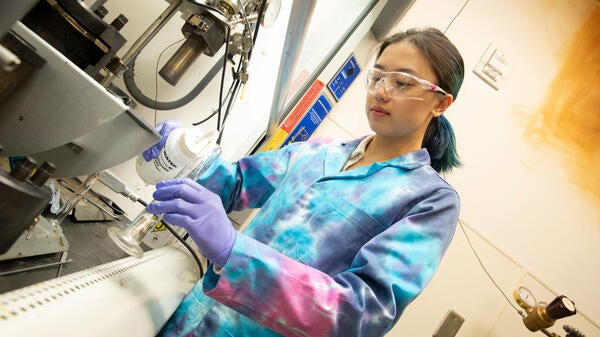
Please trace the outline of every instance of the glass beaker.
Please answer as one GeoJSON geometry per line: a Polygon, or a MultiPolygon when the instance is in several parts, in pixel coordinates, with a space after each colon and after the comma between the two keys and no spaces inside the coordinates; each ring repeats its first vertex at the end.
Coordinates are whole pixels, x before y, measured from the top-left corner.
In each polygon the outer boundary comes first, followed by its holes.
{"type": "MultiPolygon", "coordinates": [[[[107,231],[109,236],[115,243],[121,249],[131,256],[139,258],[143,257],[143,251],[140,244],[143,239],[163,218],[162,214],[156,215],[149,213],[144,209],[131,223],[126,230],[118,227],[110,227],[107,231]]],[[[221,151],[219,146],[215,144],[211,144],[210,148],[206,151],[202,151],[197,157],[189,162],[175,178],[189,178],[195,181],[214,161],[220,155],[221,151]]]]}

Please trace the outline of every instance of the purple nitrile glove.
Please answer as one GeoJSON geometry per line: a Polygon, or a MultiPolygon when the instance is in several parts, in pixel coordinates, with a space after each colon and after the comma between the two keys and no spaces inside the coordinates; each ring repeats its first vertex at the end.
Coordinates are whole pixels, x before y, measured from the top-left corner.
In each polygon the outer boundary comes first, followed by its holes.
{"type": "Polygon", "coordinates": [[[224,209],[220,197],[189,178],[183,179],[174,179],[162,181],[156,184],[156,190],[153,194],[155,201],[149,204],[146,209],[151,214],[164,214],[163,219],[168,223],[185,228],[204,256],[219,268],[224,266],[230,255],[236,235],[236,231],[229,220],[224,209]]]}
{"type": "Polygon", "coordinates": [[[169,134],[174,130],[183,126],[181,122],[173,120],[166,120],[161,122],[154,127],[154,130],[162,136],[161,140],[151,147],[143,152],[142,153],[143,158],[148,162],[157,157],[165,144],[169,134]]]}

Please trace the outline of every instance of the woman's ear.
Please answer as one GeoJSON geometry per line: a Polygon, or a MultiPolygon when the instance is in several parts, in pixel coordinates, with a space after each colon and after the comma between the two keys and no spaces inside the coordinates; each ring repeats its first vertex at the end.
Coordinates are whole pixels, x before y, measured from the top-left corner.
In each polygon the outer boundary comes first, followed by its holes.
{"type": "Polygon", "coordinates": [[[440,99],[434,108],[432,112],[434,116],[434,117],[438,117],[452,104],[453,100],[453,96],[450,94],[446,94],[440,99]]]}

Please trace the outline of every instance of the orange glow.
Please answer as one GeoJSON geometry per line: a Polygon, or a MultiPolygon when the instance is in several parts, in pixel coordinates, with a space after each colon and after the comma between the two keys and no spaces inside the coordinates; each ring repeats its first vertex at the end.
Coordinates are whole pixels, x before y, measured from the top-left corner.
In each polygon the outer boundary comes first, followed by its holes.
{"type": "Polygon", "coordinates": [[[527,136],[552,146],[556,148],[565,155],[564,166],[570,180],[592,198],[595,205],[600,209],[600,23],[600,7],[596,7],[588,18],[578,30],[569,44],[565,46],[562,64],[556,76],[549,87],[545,103],[529,122],[527,136]]]}

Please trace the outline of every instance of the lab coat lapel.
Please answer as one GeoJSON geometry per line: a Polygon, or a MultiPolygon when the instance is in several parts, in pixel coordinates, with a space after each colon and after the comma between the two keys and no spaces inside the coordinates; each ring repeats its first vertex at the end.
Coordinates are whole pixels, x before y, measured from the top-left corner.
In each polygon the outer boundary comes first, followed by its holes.
{"type": "Polygon", "coordinates": [[[336,146],[332,146],[328,147],[325,158],[324,163],[324,176],[327,177],[335,176],[340,174],[346,162],[350,156],[356,148],[360,142],[360,139],[349,142],[345,142],[340,144],[336,146]]]}
{"type": "Polygon", "coordinates": [[[342,179],[347,178],[361,178],[371,174],[379,170],[384,166],[379,163],[346,171],[342,171],[345,164],[362,140],[362,138],[346,143],[342,143],[338,146],[330,147],[327,152],[324,166],[324,178],[338,178],[342,179]]]}
{"type": "Polygon", "coordinates": [[[338,147],[334,147],[328,150],[325,162],[324,176],[323,179],[358,179],[373,174],[386,166],[390,166],[408,170],[414,169],[422,166],[430,164],[430,158],[426,149],[423,149],[397,157],[389,161],[383,162],[375,162],[370,165],[357,168],[346,171],[341,171],[347,160],[360,142],[360,139],[349,143],[343,143],[338,147]]]}

